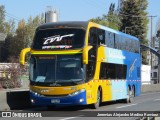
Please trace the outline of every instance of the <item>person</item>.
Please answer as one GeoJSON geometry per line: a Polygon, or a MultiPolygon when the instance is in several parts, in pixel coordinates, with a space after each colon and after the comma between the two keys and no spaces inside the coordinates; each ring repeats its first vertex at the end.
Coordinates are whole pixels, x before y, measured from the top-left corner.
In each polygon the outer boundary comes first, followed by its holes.
{"type": "Polygon", "coordinates": [[[75,68],[75,78],[78,79],[82,79],[82,70],[84,69],[80,68],[75,68]]]}

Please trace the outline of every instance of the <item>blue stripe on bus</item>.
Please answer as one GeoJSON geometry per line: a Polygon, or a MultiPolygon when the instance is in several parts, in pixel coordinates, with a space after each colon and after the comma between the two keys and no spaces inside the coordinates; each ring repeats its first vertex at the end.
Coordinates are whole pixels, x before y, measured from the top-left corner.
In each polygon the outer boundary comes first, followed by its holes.
{"type": "Polygon", "coordinates": [[[44,96],[46,97],[40,96],[38,96],[33,93],[30,92],[30,98],[34,100],[36,102],[31,104],[34,105],[53,105],[62,106],[60,105],[64,106],[67,105],[65,106],[72,105],[86,105],[86,91],[85,91],[83,92],[82,92],[76,95],[71,96],[57,97],[50,97],[44,96]],[[52,103],[52,101],[56,100],[54,101],[58,100],[61,102],[57,103],[59,102],[55,103],[52,103]],[[83,102],[80,102],[80,99],[83,99],[83,102]]]}

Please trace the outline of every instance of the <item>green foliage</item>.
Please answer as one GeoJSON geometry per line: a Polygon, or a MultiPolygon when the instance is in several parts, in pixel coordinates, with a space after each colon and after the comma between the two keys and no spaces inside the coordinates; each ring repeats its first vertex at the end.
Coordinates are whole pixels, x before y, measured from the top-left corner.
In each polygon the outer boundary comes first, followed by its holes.
{"type": "Polygon", "coordinates": [[[158,31],[157,29],[156,37],[160,37],[160,28],[158,31]]]}
{"type": "Polygon", "coordinates": [[[160,38],[160,18],[159,18],[156,25],[157,25],[156,28],[156,37],[159,38],[160,38]]]}
{"type": "MultiPolygon", "coordinates": [[[[13,42],[13,38],[14,38],[12,34],[8,34],[3,45],[2,50],[3,52],[1,54],[1,62],[6,61],[4,62],[8,62],[9,58],[8,60],[10,53],[10,51],[9,50],[11,46],[10,47],[12,40],[13,42]]],[[[10,50],[15,51],[13,49],[10,50]]]]}
{"type": "Polygon", "coordinates": [[[109,11],[107,15],[102,15],[102,17],[99,17],[91,19],[90,21],[97,23],[101,25],[105,26],[118,30],[119,28],[119,22],[120,24],[118,17],[118,15],[115,9],[115,4],[111,3],[110,8],[109,6],[109,11]]]}
{"type": "Polygon", "coordinates": [[[22,20],[18,23],[18,28],[16,29],[16,33],[14,34],[16,34],[12,40],[10,46],[9,50],[10,52],[10,56],[17,57],[19,56],[20,52],[25,46],[26,37],[24,36],[27,34],[25,28],[26,24],[24,19],[22,20]],[[14,48],[14,52],[13,50],[14,48]]]}
{"type": "MultiPolygon", "coordinates": [[[[123,0],[122,3],[123,3],[121,8],[120,9],[119,13],[121,22],[120,31],[125,32],[128,34],[130,34],[139,38],[140,39],[140,43],[143,44],[147,45],[148,41],[147,39],[147,35],[148,27],[147,26],[149,21],[147,15],[148,13],[146,11],[148,4],[147,0],[123,0]]],[[[147,60],[146,52],[142,52],[142,62],[143,64],[147,64],[148,63],[147,60]]]]}
{"type": "Polygon", "coordinates": [[[10,55],[15,57],[18,56],[19,56],[21,50],[27,47],[30,47],[33,39],[34,35],[36,29],[39,25],[44,23],[44,15],[42,14],[41,16],[37,16],[34,18],[30,17],[28,20],[28,22],[25,22],[25,20],[21,20],[18,24],[18,28],[16,30],[16,35],[14,37],[12,42],[11,43],[10,48],[12,48],[8,51],[10,51],[10,55]],[[14,51],[11,50],[14,49],[14,51]]]}
{"type": "Polygon", "coordinates": [[[4,32],[4,28],[5,14],[5,7],[4,6],[0,6],[0,33],[3,33],[4,32]]]}
{"type": "Polygon", "coordinates": [[[7,34],[14,34],[15,32],[15,21],[10,19],[9,21],[4,23],[4,27],[6,35],[7,34]]]}
{"type": "Polygon", "coordinates": [[[31,15],[30,18],[29,17],[26,27],[25,25],[26,34],[27,32],[26,39],[26,43],[25,41],[26,45],[24,46],[29,47],[30,47],[33,39],[36,28],[41,24],[43,24],[45,21],[44,14],[41,14],[41,16],[36,16],[36,17],[32,19],[31,15]]]}
{"type": "Polygon", "coordinates": [[[110,8],[109,6],[109,10],[107,16],[106,16],[109,24],[108,27],[118,30],[119,30],[120,23],[117,12],[115,9],[115,4],[111,3],[110,8]]]}
{"type": "Polygon", "coordinates": [[[7,23],[5,20],[5,7],[4,6],[0,6],[0,33],[10,34],[14,32],[15,28],[15,24],[14,20],[12,20],[10,19],[7,23]]]}
{"type": "Polygon", "coordinates": [[[14,20],[5,21],[5,8],[4,6],[0,6],[0,33],[5,33],[7,37],[6,38],[2,48],[0,48],[0,62],[8,62],[10,58],[18,58],[20,53],[20,52],[23,48],[30,47],[34,36],[35,30],[39,25],[44,23],[45,21],[44,14],[39,15],[34,18],[30,17],[27,22],[23,19],[19,21],[18,26],[15,31],[15,24],[14,20]]]}
{"type": "Polygon", "coordinates": [[[101,17],[96,17],[98,18],[94,18],[89,21],[105,26],[108,26],[108,22],[105,20],[105,17],[99,18],[101,17]]]}

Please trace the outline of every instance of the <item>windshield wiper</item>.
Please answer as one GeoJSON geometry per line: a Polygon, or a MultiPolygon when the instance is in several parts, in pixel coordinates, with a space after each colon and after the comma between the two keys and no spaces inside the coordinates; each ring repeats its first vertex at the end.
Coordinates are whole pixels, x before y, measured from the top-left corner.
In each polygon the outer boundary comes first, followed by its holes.
{"type": "Polygon", "coordinates": [[[58,82],[53,82],[55,83],[50,84],[50,86],[61,86],[63,85],[56,83],[58,82]]]}
{"type": "Polygon", "coordinates": [[[83,82],[83,79],[70,79],[72,84],[73,83],[76,85],[81,82],[83,82]]]}

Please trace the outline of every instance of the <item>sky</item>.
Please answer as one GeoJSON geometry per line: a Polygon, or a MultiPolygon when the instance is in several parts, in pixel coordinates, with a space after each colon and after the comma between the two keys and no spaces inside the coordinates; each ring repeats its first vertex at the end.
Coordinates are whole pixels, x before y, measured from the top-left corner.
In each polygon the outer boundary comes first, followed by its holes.
{"type": "MultiPolygon", "coordinates": [[[[118,2],[118,0],[0,0],[0,5],[4,5],[7,13],[6,14],[6,19],[10,19],[14,18],[16,23],[18,23],[19,20],[24,19],[27,21],[30,16],[32,16],[34,17],[43,13],[46,11],[47,6],[51,6],[55,9],[59,10],[60,21],[86,21],[92,18],[94,18],[100,16],[107,13],[110,5],[111,3],[115,3],[117,8],[118,2]]],[[[160,18],[160,0],[148,0],[148,7],[147,11],[149,16],[155,16],[152,21],[153,25],[152,30],[153,28],[153,33],[152,35],[155,35],[157,26],[157,23],[160,18]]],[[[151,27],[151,22],[150,20],[148,27],[149,31],[148,32],[148,38],[150,38],[151,34],[150,31],[151,27]]]]}

